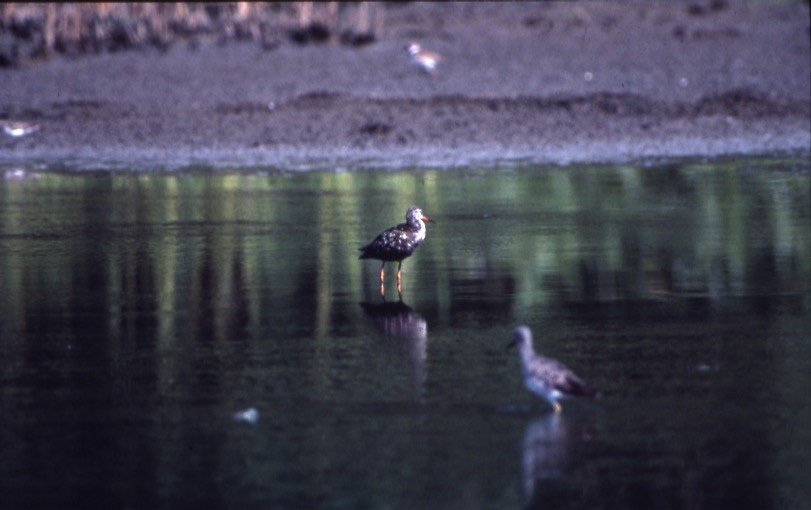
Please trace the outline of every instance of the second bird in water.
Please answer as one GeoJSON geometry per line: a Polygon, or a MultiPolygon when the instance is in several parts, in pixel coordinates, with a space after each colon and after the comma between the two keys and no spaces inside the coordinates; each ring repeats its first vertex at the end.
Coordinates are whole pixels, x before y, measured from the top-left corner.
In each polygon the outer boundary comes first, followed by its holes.
{"type": "Polygon", "coordinates": [[[518,346],[521,360],[523,378],[525,385],[529,391],[543,398],[552,405],[557,414],[563,410],[559,400],[570,397],[594,397],[597,393],[573,372],[561,363],[553,359],[543,357],[535,353],[532,343],[532,334],[530,328],[526,326],[521,326],[514,329],[513,338],[507,347],[518,346]]]}

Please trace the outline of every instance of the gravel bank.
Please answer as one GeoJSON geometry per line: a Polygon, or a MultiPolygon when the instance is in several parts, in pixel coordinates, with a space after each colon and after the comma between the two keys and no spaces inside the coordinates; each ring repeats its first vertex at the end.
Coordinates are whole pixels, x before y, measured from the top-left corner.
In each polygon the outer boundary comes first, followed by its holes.
{"type": "Polygon", "coordinates": [[[406,4],[386,6],[385,26],[374,43],[359,47],[335,44],[298,44],[287,40],[274,47],[248,42],[174,46],[165,53],[154,49],[65,58],[0,69],[0,120],[33,122],[41,128],[23,138],[0,134],[0,164],[7,166],[36,162],[57,166],[73,162],[99,168],[175,168],[198,164],[215,168],[257,166],[303,168],[345,166],[437,166],[522,161],[554,164],[639,161],[647,159],[811,151],[811,52],[808,5],[777,6],[715,1],[703,3],[406,4]],[[410,64],[405,45],[413,39],[445,56],[438,73],[433,77],[410,64]]]}

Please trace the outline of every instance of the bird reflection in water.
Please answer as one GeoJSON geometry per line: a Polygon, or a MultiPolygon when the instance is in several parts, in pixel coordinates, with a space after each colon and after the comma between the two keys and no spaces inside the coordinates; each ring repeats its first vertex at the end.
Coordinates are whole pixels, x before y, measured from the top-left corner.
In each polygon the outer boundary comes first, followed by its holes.
{"type": "Polygon", "coordinates": [[[427,324],[424,318],[401,300],[396,302],[366,303],[359,303],[364,311],[373,321],[386,338],[396,340],[399,346],[407,350],[410,364],[412,368],[411,375],[413,389],[415,398],[419,399],[422,395],[426,377],[427,341],[427,324]]]}
{"type": "Polygon", "coordinates": [[[537,482],[544,480],[555,479],[561,477],[567,464],[568,450],[568,436],[565,418],[560,413],[553,413],[533,421],[526,427],[523,438],[522,451],[522,477],[524,493],[528,499],[532,497],[537,482]]]}

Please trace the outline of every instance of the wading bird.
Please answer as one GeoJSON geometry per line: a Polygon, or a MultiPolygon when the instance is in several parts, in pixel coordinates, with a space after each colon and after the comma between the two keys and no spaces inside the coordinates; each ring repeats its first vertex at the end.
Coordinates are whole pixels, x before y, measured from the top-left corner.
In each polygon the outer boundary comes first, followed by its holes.
{"type": "Polygon", "coordinates": [[[433,222],[416,206],[410,206],[406,214],[406,222],[386,230],[381,233],[369,244],[358,249],[363,252],[359,258],[364,259],[370,258],[383,261],[380,271],[380,287],[381,295],[385,295],[384,282],[385,262],[398,262],[397,279],[397,291],[401,294],[401,266],[404,259],[412,255],[413,251],[424,241],[426,234],[426,221],[433,222]]]}
{"type": "Polygon", "coordinates": [[[422,69],[433,76],[436,75],[437,69],[443,58],[440,54],[422,49],[418,43],[412,42],[406,48],[410,56],[412,64],[422,69]]]}
{"type": "Polygon", "coordinates": [[[570,397],[594,397],[597,393],[569,369],[561,363],[553,359],[543,357],[535,353],[532,344],[532,334],[530,328],[526,326],[519,326],[514,331],[512,340],[506,347],[518,346],[522,369],[522,374],[526,388],[531,392],[541,397],[552,405],[557,414],[563,410],[559,400],[570,397]]]}

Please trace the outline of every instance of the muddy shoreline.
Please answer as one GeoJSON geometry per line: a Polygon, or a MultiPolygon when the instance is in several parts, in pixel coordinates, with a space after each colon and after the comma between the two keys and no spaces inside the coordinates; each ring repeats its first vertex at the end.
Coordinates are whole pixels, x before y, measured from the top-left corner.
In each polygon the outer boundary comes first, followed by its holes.
{"type": "Polygon", "coordinates": [[[233,41],[195,46],[177,45],[165,52],[149,49],[50,60],[0,70],[0,121],[24,121],[40,126],[37,131],[21,138],[0,134],[0,165],[89,165],[93,168],[149,169],[254,167],[298,168],[448,166],[516,161],[548,164],[622,162],[669,158],[811,152],[811,52],[808,5],[779,6],[700,2],[667,4],[415,4],[387,6],[385,27],[375,43],[360,47],[285,42],[271,50],[254,43],[233,41]],[[414,39],[445,56],[438,73],[432,77],[411,64],[403,46],[414,39]]]}

